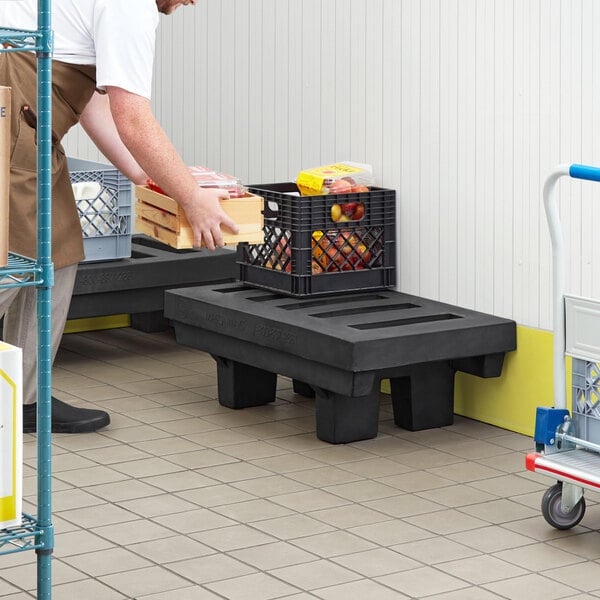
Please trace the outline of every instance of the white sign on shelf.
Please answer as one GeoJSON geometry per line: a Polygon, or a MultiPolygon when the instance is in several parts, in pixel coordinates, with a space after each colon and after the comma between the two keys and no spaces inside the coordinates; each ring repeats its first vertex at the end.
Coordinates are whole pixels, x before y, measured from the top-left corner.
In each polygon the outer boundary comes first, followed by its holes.
{"type": "Polygon", "coordinates": [[[0,341],[0,529],[21,525],[22,497],[22,447],[23,443],[22,422],[22,350],[0,341]]]}

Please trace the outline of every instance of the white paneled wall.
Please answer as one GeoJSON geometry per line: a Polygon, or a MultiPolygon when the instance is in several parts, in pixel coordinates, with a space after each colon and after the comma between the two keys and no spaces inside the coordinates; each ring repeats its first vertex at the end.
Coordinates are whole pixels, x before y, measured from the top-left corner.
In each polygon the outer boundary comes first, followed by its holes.
{"type": "MultiPolygon", "coordinates": [[[[596,0],[200,0],[195,8],[187,7],[162,20],[158,36],[154,99],[155,113],[188,164],[206,164],[235,174],[249,184],[292,180],[300,169],[347,159],[373,164],[378,184],[397,189],[399,201],[399,289],[511,318],[526,326],[550,328],[550,250],[542,208],[541,187],[545,176],[558,162],[600,164],[600,35],[600,3],[596,0]]],[[[570,257],[569,291],[600,298],[600,276],[593,265],[600,265],[600,184],[562,182],[561,204],[570,257]]],[[[99,157],[79,130],[69,136],[68,152],[86,158],[99,157]]]]}

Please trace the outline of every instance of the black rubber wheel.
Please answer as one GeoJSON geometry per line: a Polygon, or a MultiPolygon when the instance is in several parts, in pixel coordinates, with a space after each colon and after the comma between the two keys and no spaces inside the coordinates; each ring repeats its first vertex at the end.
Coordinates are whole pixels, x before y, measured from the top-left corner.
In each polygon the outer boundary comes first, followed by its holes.
{"type": "Polygon", "coordinates": [[[578,524],[582,519],[585,513],[586,507],[585,499],[583,496],[569,513],[564,513],[561,508],[562,488],[562,482],[558,482],[545,492],[541,503],[542,513],[546,521],[555,528],[561,530],[566,530],[571,528],[578,524]]]}

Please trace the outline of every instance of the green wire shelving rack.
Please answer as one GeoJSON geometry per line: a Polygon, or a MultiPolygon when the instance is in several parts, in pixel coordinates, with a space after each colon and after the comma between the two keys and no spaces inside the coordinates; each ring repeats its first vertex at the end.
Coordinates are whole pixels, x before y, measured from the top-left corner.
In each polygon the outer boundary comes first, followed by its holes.
{"type": "Polygon", "coordinates": [[[51,26],[51,0],[38,0],[37,31],[26,31],[0,27],[0,52],[32,51],[36,53],[37,65],[37,88],[38,110],[37,149],[38,172],[37,185],[38,220],[37,260],[10,254],[8,266],[0,269],[0,287],[37,286],[38,366],[37,438],[38,451],[37,464],[38,491],[37,496],[38,513],[36,517],[23,514],[21,527],[0,530],[0,555],[35,549],[37,556],[37,600],[50,600],[52,593],[52,580],[51,557],[54,546],[54,531],[51,518],[51,365],[52,361],[51,340],[51,291],[54,275],[51,259],[51,158],[52,64],[53,36],[51,26]]]}

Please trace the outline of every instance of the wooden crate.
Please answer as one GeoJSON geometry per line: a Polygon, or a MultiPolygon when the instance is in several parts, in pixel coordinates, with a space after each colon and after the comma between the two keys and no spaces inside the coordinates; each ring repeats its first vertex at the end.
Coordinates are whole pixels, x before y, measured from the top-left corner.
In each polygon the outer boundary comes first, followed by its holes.
{"type": "MultiPolygon", "coordinates": [[[[181,249],[193,247],[194,238],[192,230],[183,210],[172,198],[143,186],[138,185],[135,189],[136,199],[136,231],[150,236],[174,248],[181,249]]],[[[221,208],[235,221],[239,228],[239,234],[233,234],[223,227],[222,231],[224,242],[229,245],[234,245],[244,241],[253,244],[264,244],[263,219],[263,198],[253,194],[248,194],[242,198],[221,199],[221,208]]]]}

